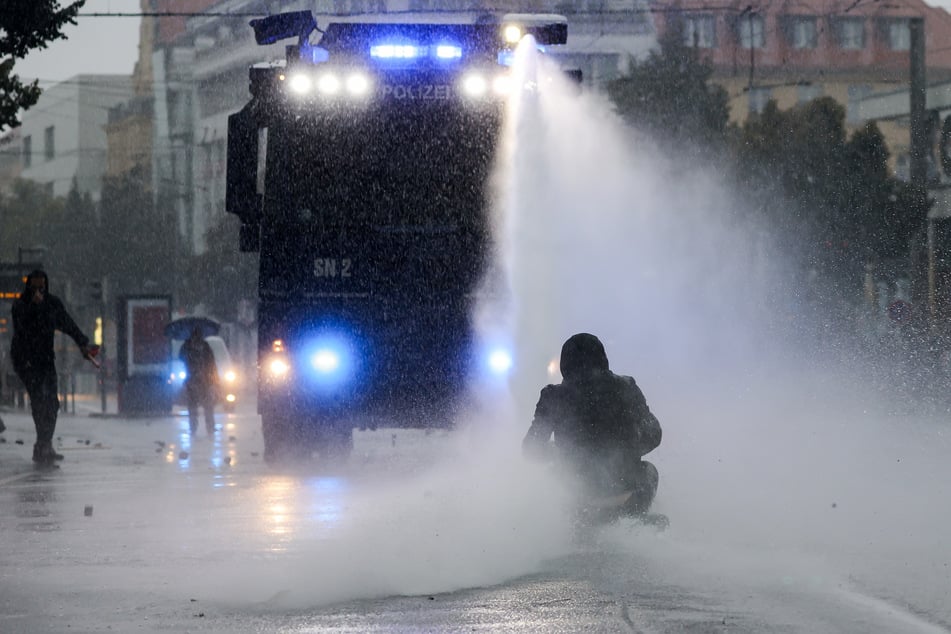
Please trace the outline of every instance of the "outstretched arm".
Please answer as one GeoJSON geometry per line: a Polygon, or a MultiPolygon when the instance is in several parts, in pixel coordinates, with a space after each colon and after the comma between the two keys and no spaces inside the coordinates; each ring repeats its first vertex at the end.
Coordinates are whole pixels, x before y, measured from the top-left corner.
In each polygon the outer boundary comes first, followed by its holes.
{"type": "Polygon", "coordinates": [[[89,346],[89,339],[81,330],[66,310],[62,303],[58,300],[50,297],[49,301],[57,301],[53,311],[54,317],[54,327],[72,338],[79,348],[83,357],[91,362],[98,367],[98,362],[94,359],[98,351],[98,346],[89,346]]]}
{"type": "Polygon", "coordinates": [[[90,339],[84,334],[66,310],[62,303],[57,299],[49,296],[48,301],[55,301],[56,305],[53,308],[54,322],[54,327],[70,337],[74,340],[81,350],[87,347],[90,339]]]}

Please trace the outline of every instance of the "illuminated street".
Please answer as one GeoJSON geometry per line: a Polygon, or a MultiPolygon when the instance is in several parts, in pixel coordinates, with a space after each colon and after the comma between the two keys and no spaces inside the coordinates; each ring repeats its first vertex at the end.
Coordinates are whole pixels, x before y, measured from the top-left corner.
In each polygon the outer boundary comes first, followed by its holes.
{"type": "Polygon", "coordinates": [[[678,632],[951,634],[951,46],[950,0],[849,3],[569,2],[349,2],[17,0],[0,12],[0,456],[0,634],[99,632],[678,632]],[[220,407],[216,417],[188,420],[184,404],[220,407]]]}

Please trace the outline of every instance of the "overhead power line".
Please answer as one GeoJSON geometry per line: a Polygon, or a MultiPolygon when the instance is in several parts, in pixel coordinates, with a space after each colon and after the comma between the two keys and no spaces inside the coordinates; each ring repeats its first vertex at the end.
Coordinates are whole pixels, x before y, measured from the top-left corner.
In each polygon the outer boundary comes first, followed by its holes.
{"type": "Polygon", "coordinates": [[[170,12],[79,12],[76,17],[257,17],[270,15],[266,12],[170,12]]]}

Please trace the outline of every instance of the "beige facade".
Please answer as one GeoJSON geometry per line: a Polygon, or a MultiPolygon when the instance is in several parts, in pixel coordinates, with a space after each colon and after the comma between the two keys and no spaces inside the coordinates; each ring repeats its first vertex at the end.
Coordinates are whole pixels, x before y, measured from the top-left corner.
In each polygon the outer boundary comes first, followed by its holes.
{"type": "MultiPolygon", "coordinates": [[[[797,0],[749,3],[730,0],[714,6],[703,0],[657,0],[652,3],[659,37],[676,27],[681,29],[686,42],[700,49],[701,56],[714,66],[714,81],[728,90],[731,122],[741,125],[751,113],[760,111],[772,99],[783,110],[821,96],[830,96],[845,107],[847,128],[851,132],[866,124],[859,104],[871,94],[907,89],[909,80],[910,46],[909,19],[924,18],[927,77],[930,83],[951,78],[951,16],[943,9],[931,7],[921,0],[898,0],[888,3],[857,3],[846,0],[819,0],[807,3],[797,0]]],[[[900,177],[908,174],[909,127],[906,116],[877,121],[891,152],[892,167],[900,177]]]]}
{"type": "MultiPolygon", "coordinates": [[[[105,176],[116,177],[133,173],[150,175],[153,150],[152,56],[156,18],[147,16],[142,19],[140,30],[139,55],[131,78],[133,93],[130,99],[110,109],[108,122],[105,127],[108,147],[105,176]]],[[[152,8],[151,0],[140,0],[140,7],[144,13],[152,8]]],[[[151,189],[151,177],[142,185],[151,189]]]]}
{"type": "Polygon", "coordinates": [[[106,126],[108,147],[107,162],[105,176],[110,177],[118,177],[132,172],[140,167],[148,173],[148,167],[151,163],[152,145],[151,141],[152,131],[151,102],[134,100],[110,110],[110,123],[106,126]]]}
{"type": "MultiPolygon", "coordinates": [[[[863,96],[895,90],[900,84],[889,82],[852,80],[844,77],[830,80],[800,85],[793,83],[765,84],[769,91],[769,99],[775,101],[779,110],[786,110],[819,97],[831,97],[846,109],[846,131],[850,135],[867,124],[867,120],[862,117],[860,102],[863,96]]],[[[906,177],[909,169],[908,158],[910,143],[908,118],[885,119],[876,122],[890,151],[890,165],[896,174],[906,177]]],[[[729,96],[730,122],[742,126],[751,111],[750,95],[746,79],[715,77],[714,81],[725,88],[729,96]]]]}

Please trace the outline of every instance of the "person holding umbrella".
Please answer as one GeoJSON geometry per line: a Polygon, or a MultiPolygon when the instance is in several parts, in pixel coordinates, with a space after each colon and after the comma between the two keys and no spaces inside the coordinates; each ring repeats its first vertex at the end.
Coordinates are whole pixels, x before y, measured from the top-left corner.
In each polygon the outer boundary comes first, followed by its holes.
{"type": "Polygon", "coordinates": [[[218,393],[218,371],[212,349],[204,337],[202,328],[197,324],[181,347],[179,357],[185,366],[187,375],[185,386],[191,435],[196,433],[199,420],[199,407],[203,407],[206,430],[209,435],[215,432],[214,408],[218,393]]]}

